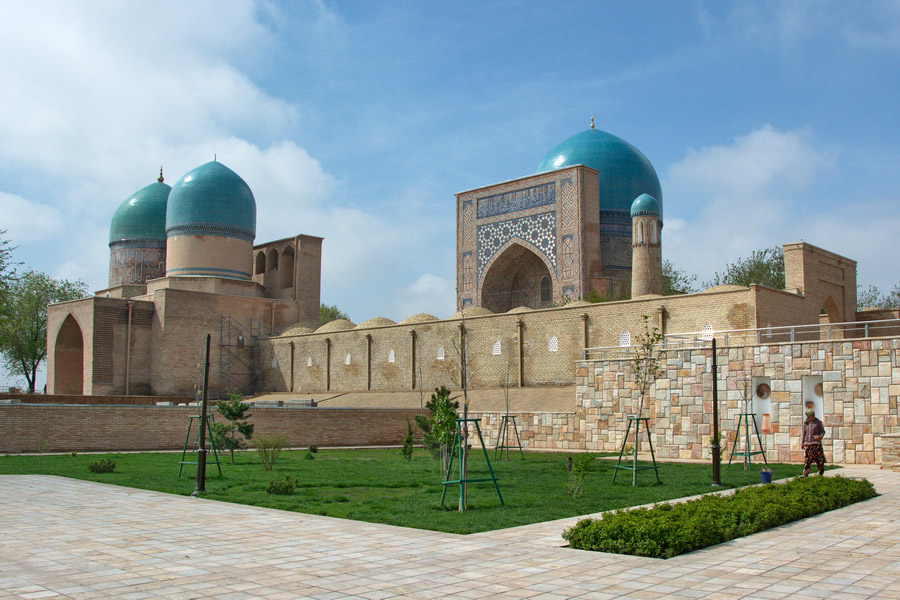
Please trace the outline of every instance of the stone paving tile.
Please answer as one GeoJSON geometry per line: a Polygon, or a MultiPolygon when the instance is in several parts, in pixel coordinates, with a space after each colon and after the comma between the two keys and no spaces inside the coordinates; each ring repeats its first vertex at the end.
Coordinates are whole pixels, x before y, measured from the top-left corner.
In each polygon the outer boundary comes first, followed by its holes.
{"type": "Polygon", "coordinates": [[[46,476],[0,476],[0,526],[5,542],[0,549],[0,598],[250,599],[339,598],[378,600],[398,598],[574,598],[608,600],[616,598],[847,598],[900,598],[900,474],[856,466],[843,469],[841,474],[869,478],[882,495],[873,500],[667,561],[564,549],[560,531],[578,521],[574,518],[466,536],[334,519],[169,495],[46,476]]]}

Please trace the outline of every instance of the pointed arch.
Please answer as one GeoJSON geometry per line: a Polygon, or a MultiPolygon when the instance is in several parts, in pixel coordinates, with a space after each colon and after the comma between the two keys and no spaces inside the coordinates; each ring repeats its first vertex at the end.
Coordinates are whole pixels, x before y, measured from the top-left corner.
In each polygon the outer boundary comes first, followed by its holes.
{"type": "Polygon", "coordinates": [[[59,394],[79,395],[83,394],[84,380],[83,376],[84,368],[84,342],[82,329],[70,313],[64,320],[57,333],[54,350],[54,393],[59,394]]]}
{"type": "Polygon", "coordinates": [[[254,274],[259,275],[263,275],[266,271],[266,256],[265,251],[259,251],[256,256],[254,274]]]}
{"type": "Polygon", "coordinates": [[[513,238],[501,247],[484,268],[478,286],[479,305],[498,313],[522,306],[533,308],[545,308],[551,306],[558,285],[555,268],[543,253],[531,244],[519,238],[513,238]],[[545,277],[549,280],[550,299],[544,302],[541,296],[541,280],[545,277]]]}
{"type": "Polygon", "coordinates": [[[280,270],[281,274],[281,288],[292,288],[294,284],[294,251],[292,247],[288,246],[282,253],[280,270]]]}

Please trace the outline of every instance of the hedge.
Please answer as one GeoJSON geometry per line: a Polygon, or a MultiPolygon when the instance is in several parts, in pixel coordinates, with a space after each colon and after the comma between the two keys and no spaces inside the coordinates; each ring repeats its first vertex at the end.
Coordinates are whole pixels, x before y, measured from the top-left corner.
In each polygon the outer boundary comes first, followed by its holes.
{"type": "Polygon", "coordinates": [[[658,558],[669,558],[751,534],[878,496],[869,480],[847,479],[839,476],[796,479],[782,484],[771,484],[746,488],[727,496],[709,495],[679,504],[658,504],[651,508],[625,509],[604,515],[602,519],[584,519],[562,533],[572,548],[658,558]]]}

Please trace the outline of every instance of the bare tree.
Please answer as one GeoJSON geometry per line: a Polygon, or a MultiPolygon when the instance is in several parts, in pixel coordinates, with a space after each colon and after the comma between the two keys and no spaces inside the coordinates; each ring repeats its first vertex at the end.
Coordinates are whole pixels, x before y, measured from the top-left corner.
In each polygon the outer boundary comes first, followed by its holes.
{"type": "Polygon", "coordinates": [[[473,360],[468,350],[468,332],[466,326],[465,309],[460,311],[461,319],[459,326],[459,338],[453,340],[453,345],[457,358],[457,362],[451,372],[451,381],[462,390],[463,398],[463,425],[461,429],[461,453],[460,460],[462,476],[462,492],[458,510],[464,513],[467,499],[467,487],[464,481],[467,477],[468,441],[468,410],[469,406],[468,389],[473,379],[474,371],[472,364],[473,360]]]}

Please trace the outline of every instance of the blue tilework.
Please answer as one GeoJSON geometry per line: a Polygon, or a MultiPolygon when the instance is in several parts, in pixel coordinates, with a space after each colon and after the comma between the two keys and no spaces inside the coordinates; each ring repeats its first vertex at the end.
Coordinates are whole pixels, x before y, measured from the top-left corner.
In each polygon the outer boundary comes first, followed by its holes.
{"type": "Polygon", "coordinates": [[[478,198],[478,218],[484,218],[551,204],[555,204],[555,183],[549,183],[485,197],[478,198]]]}
{"type": "Polygon", "coordinates": [[[477,262],[478,280],[480,281],[485,267],[501,247],[513,238],[519,238],[531,244],[540,250],[551,264],[555,272],[557,268],[556,216],[554,211],[493,223],[478,226],[476,231],[477,247],[477,262]]]}
{"type": "Polygon", "coordinates": [[[598,129],[588,129],[567,139],[548,152],[537,168],[537,174],[580,164],[599,171],[598,181],[600,210],[629,211],[632,203],[641,193],[647,193],[654,197],[659,203],[661,218],[663,211],[662,193],[658,177],[651,163],[638,149],[619,137],[598,129]]]}
{"type": "Polygon", "coordinates": [[[155,240],[166,240],[165,230],[167,206],[167,201],[172,188],[167,184],[160,182],[154,182],[138,191],[128,198],[118,207],[111,220],[109,238],[109,243],[113,244],[117,242],[142,240],[146,239],[155,240]]]}
{"type": "Polygon", "coordinates": [[[200,166],[185,174],[173,187],[169,198],[166,219],[166,236],[183,235],[183,231],[221,230],[221,235],[250,240],[255,239],[256,223],[256,206],[253,194],[246,182],[233,171],[221,163],[213,161],[200,166]]]}

